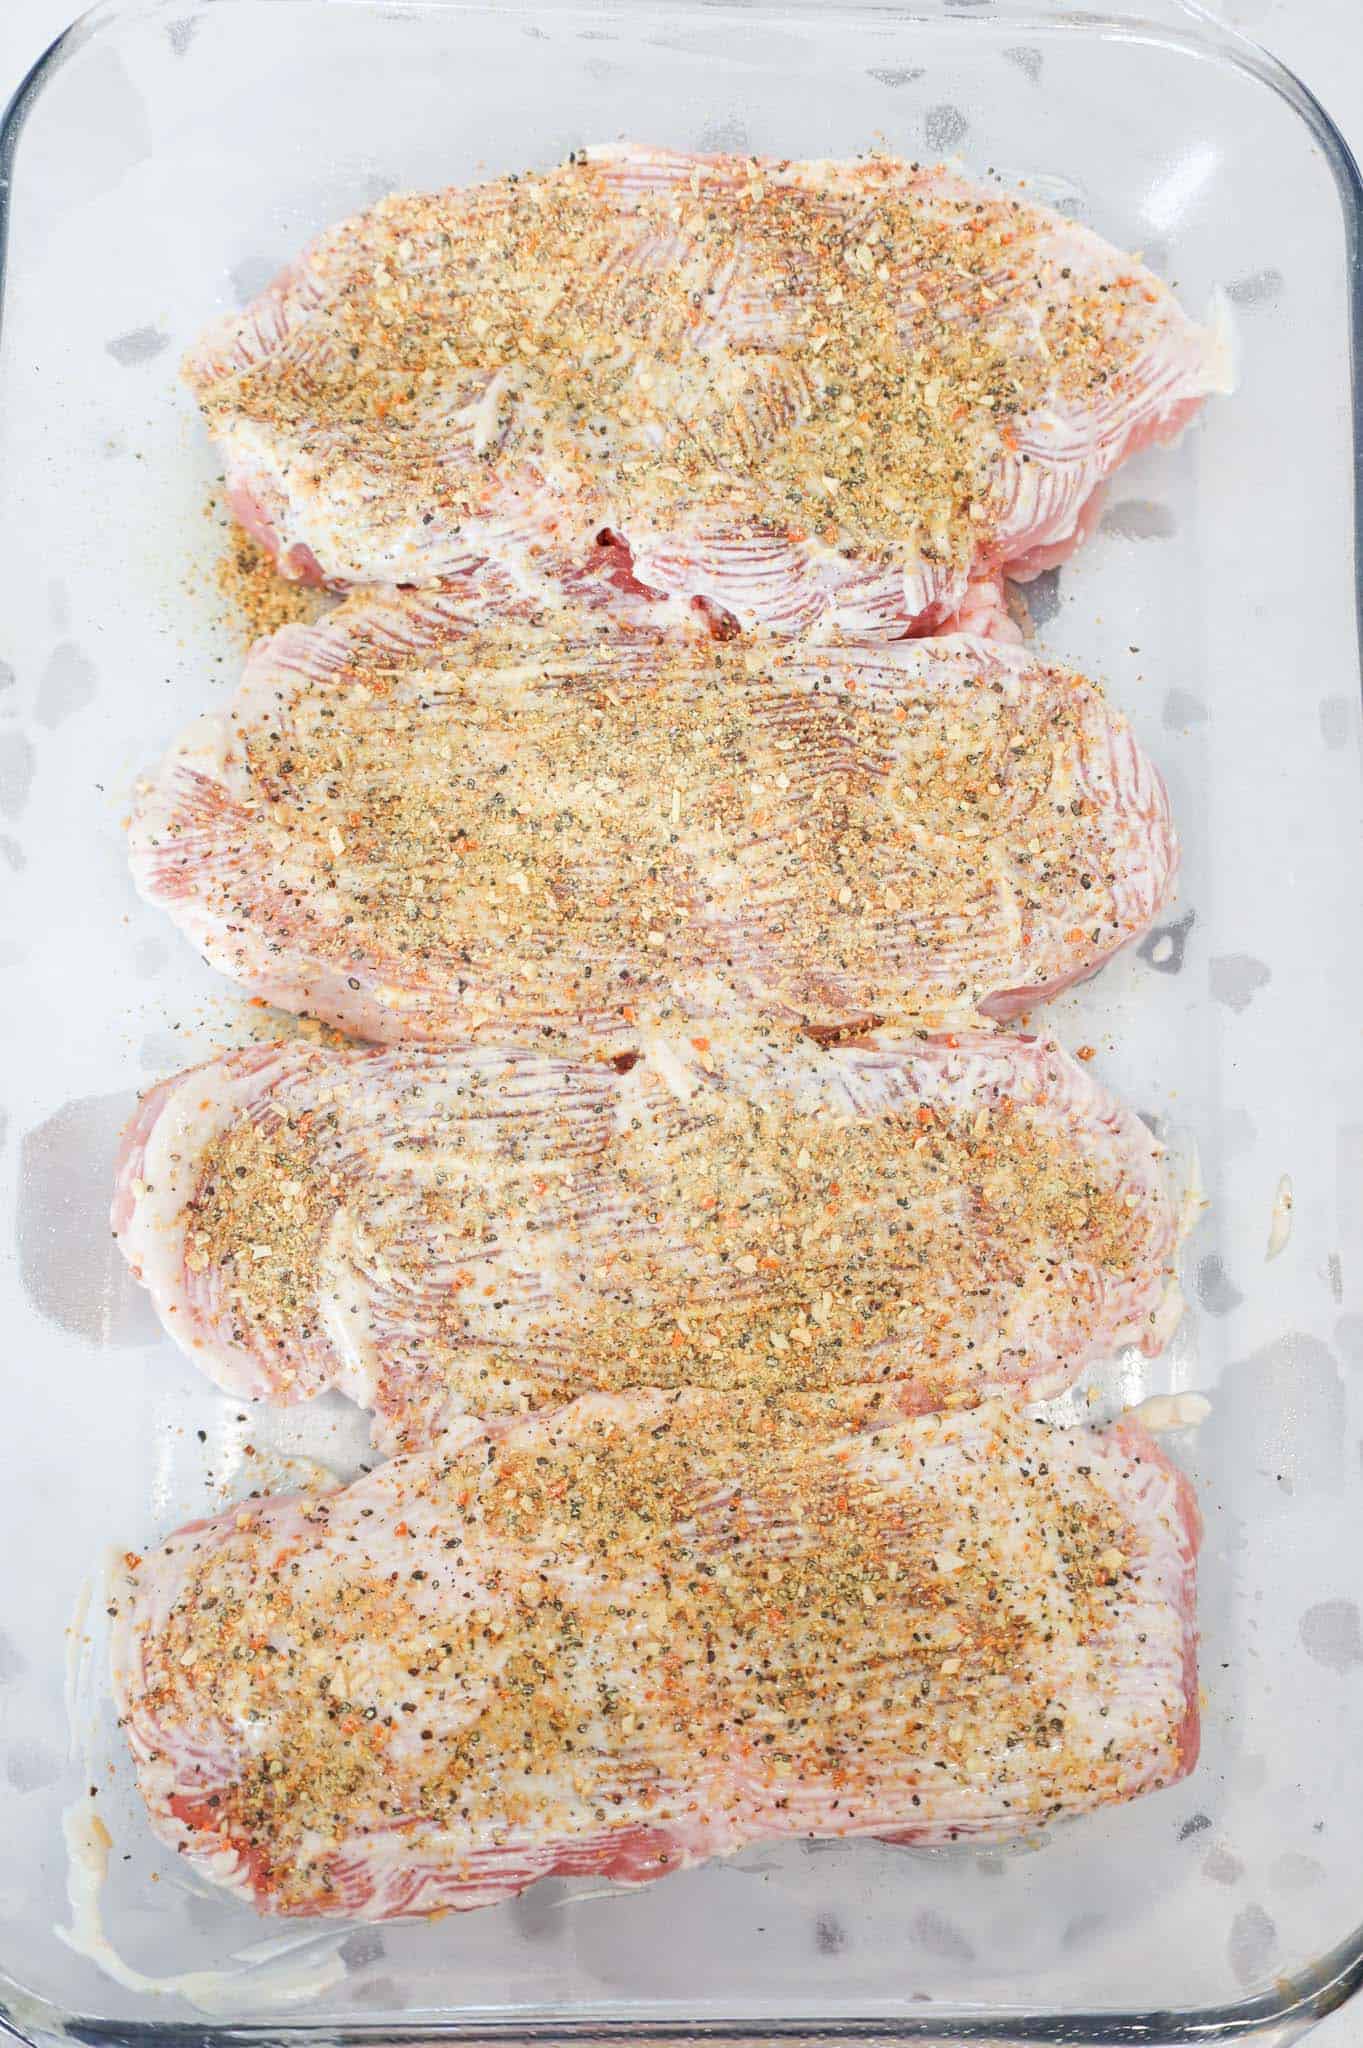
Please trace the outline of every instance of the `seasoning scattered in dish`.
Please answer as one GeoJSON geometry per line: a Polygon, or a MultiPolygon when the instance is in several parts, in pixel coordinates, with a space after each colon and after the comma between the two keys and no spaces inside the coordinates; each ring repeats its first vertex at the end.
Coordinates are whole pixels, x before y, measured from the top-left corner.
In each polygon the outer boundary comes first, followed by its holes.
{"type": "Polygon", "coordinates": [[[1198,1518],[1188,1485],[1134,1425],[1101,1434],[1054,1432],[995,1403],[960,1416],[902,1419],[873,1397],[755,1399],[692,1391],[589,1397],[545,1417],[468,1431],[462,1445],[399,1459],[332,1496],[252,1504],[183,1530],[129,1568],[115,1591],[114,1673],[120,1712],[155,1827],[193,1869],[269,1912],[378,1919],[490,1904],[549,1874],[651,1879],[766,1837],[862,1835],[928,1843],[1001,1838],[1178,1781],[1197,1758],[1198,1716],[1192,1621],[1198,1518]]]}
{"type": "Polygon", "coordinates": [[[288,1403],[335,1385],[373,1411],[382,1450],[412,1450],[467,1415],[512,1414],[591,1391],[678,1385],[776,1392],[897,1381],[907,1406],[953,1406],[1001,1389],[1035,1400],[1063,1390],[1087,1363],[1132,1342],[1157,1351],[1177,1318],[1176,1223],[1156,1144],[1143,1124],[1052,1042],[1003,1036],[819,1047],[734,1034],[653,1047],[624,1071],[498,1049],[375,1052],[282,1045],[233,1053],[150,1091],[124,1145],[113,1226],[175,1340],[229,1392],[288,1403]]]}
{"type": "Polygon", "coordinates": [[[235,635],[247,646],[289,624],[314,624],[326,611],[326,598],[318,589],[282,579],[270,555],[243,531],[234,525],[227,535],[215,576],[217,590],[235,635]]]}
{"type": "Polygon", "coordinates": [[[225,461],[236,516],[290,576],[325,582],[431,584],[484,557],[502,562],[527,590],[573,580],[599,536],[614,536],[648,589],[705,603],[744,626],[899,634],[939,631],[958,621],[1012,636],[998,578],[1049,567],[1083,537],[1101,481],[1146,441],[1173,438],[1226,375],[1218,341],[1184,317],[1167,288],[1137,261],[1018,192],[883,156],[852,163],[709,157],[622,146],[584,151],[561,166],[466,189],[392,197],[321,235],[266,294],[207,333],[185,367],[225,461]]]}

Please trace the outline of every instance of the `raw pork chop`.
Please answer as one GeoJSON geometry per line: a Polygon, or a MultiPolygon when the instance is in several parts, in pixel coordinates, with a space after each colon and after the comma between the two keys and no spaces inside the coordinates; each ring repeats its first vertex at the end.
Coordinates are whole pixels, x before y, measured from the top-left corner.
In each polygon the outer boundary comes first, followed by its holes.
{"type": "Polygon", "coordinates": [[[482,1416],[642,1385],[817,1389],[893,1379],[925,1406],[1008,1388],[1034,1400],[1059,1391],[1091,1360],[1133,1340],[1156,1351],[1178,1312],[1175,1218],[1149,1131],[1053,1042],[999,1036],[819,1048],[806,1040],[654,1048],[625,1072],[489,1047],[453,1052],[326,1050],[295,1044],[236,1051],[149,1093],[124,1145],[113,1222],[127,1259],[151,1290],[166,1328],[221,1385],[240,1395],[295,1401],[334,1384],[377,1414],[384,1449],[412,1449],[467,1412],[482,1416]]]}
{"type": "Polygon", "coordinates": [[[366,1039],[441,1042],[557,1033],[569,1042],[632,1042],[648,1024],[759,1008],[816,1030],[880,1019],[935,1028],[1013,1016],[1088,973],[1148,924],[1169,896],[1177,855],[1164,787],[1127,727],[1091,683],[1015,649],[971,638],[831,647],[777,638],[751,643],[656,629],[598,611],[507,618],[505,578],[492,570],[443,593],[355,596],[317,627],[289,627],[255,648],[233,706],[193,724],[140,797],[131,833],[134,871],[142,893],[165,906],[210,962],[280,1007],[314,1014],[366,1039]]]}
{"type": "Polygon", "coordinates": [[[1193,1766],[1199,1741],[1193,1604],[1198,1520],[1190,1489],[1138,1428],[1062,1434],[993,1403],[964,1415],[906,1420],[853,1399],[652,1392],[588,1397],[546,1416],[469,1431],[462,1447],[402,1457],[330,1497],[264,1501],[188,1526],[132,1567],[115,1592],[114,1677],[120,1712],[155,1828],[200,1873],[272,1913],[380,1918],[496,1903],[543,1876],[592,1874],[640,1883],[766,1837],[867,1835],[927,1843],[1017,1836],[1053,1819],[1173,1784],[1193,1766]]]}
{"type": "Polygon", "coordinates": [[[1144,442],[1174,438],[1210,391],[1227,388],[1223,345],[1187,320],[1162,282],[1093,233],[1001,187],[885,158],[845,163],[702,157],[624,146],[587,151],[555,170],[442,193],[396,196],[324,233],[261,299],[211,329],[185,367],[223,456],[236,515],[291,576],[333,583],[432,584],[484,557],[505,563],[528,590],[577,576],[597,537],[623,542],[640,580],[656,592],[701,601],[747,626],[902,634],[992,623],[1009,632],[998,575],[1036,573],[1077,544],[1101,481],[1144,442]]]}

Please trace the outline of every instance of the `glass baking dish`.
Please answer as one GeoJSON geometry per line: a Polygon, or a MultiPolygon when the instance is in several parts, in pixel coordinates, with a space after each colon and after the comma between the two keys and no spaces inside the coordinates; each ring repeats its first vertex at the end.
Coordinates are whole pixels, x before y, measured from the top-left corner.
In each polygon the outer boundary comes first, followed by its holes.
{"type": "Polygon", "coordinates": [[[1343,142],[1310,96],[1267,57],[1171,2],[1158,19],[960,0],[915,9],[777,4],[372,4],[372,0],[135,0],[96,8],[40,64],[10,111],[0,144],[7,240],[0,381],[0,866],[6,894],[2,1301],[9,1443],[0,1524],[0,2004],[29,2041],[313,2042],[666,2037],[1289,2042],[1363,1977],[1358,1821],[1363,1811],[1363,1414],[1363,1076],[1360,1072],[1360,709],[1351,373],[1360,187],[1343,142]],[[359,1420],[337,1401],[284,1419],[239,1409],[172,1352],[109,1239],[106,1214],[113,1148],[139,1087],[262,1024],[131,893],[120,836],[132,779],[187,717],[230,684],[240,654],[211,589],[222,541],[211,456],[175,374],[180,351],[212,314],[254,294],[315,229],[391,188],[460,181],[622,135],[686,147],[838,155],[874,145],[1011,172],[1167,272],[1190,307],[1230,306],[1241,382],[1175,450],[1145,455],[1119,476],[1093,544],[1030,593],[1044,643],[1104,677],[1167,774],[1187,849],[1180,901],[1166,925],[1046,1019],[1200,1163],[1211,1205],[1186,1247],[1188,1319],[1163,1358],[1122,1357],[1058,1412],[1098,1420],[1151,1393],[1205,1390],[1210,1417],[1171,1439],[1204,1503],[1204,1761],[1186,1784],[1018,1851],[925,1854],[865,1844],[767,1847],[634,1893],[557,1880],[494,1912],[386,1928],[280,1928],[186,1884],[141,1822],[103,1690],[101,1560],[250,1488],[287,1485],[306,1457],[352,1473],[365,1448],[359,1420]],[[94,1842],[109,1861],[97,1907],[112,1950],[93,1960],[94,1842]],[[64,1943],[75,1887],[81,1949],[64,1943]]]}

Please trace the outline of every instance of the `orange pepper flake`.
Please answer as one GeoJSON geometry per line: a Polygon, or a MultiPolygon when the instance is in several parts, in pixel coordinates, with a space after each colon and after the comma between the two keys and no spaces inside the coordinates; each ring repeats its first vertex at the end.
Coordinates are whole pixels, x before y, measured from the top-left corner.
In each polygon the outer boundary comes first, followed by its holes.
{"type": "Polygon", "coordinates": [[[1077,1057],[1083,1061],[1091,1061],[1096,1055],[1096,1048],[1087,1044],[1080,1046],[1077,1050],[1077,1057]]]}
{"type": "Polygon", "coordinates": [[[711,1042],[708,1036],[698,1036],[692,1038],[690,1042],[693,1048],[699,1051],[709,1051],[711,1042]]]}

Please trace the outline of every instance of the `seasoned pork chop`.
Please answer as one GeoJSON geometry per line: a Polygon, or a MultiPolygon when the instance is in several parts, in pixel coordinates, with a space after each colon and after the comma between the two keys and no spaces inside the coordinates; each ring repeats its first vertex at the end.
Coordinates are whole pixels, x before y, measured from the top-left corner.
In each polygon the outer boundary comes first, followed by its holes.
{"type": "Polygon", "coordinates": [[[906,1420],[872,1397],[752,1397],[682,1391],[587,1397],[547,1416],[469,1429],[462,1445],[399,1458],[330,1497],[255,1502],[182,1530],[138,1561],[115,1590],[114,1676],[118,1705],[155,1830],[197,1871],[269,1912],[380,1918],[496,1903],[542,1876],[596,1874],[638,1884],[766,1837],[864,1835],[928,1843],[1004,1837],[1178,1781],[1197,1758],[1198,1712],[1193,1604],[1198,1518],[1190,1489],[1140,1430],[1057,1433],[1000,1405],[906,1420]]]}
{"type": "Polygon", "coordinates": [[[822,647],[782,638],[727,642],[586,610],[508,617],[505,578],[486,570],[444,593],[355,596],[317,627],[289,627],[256,647],[234,703],[192,725],[140,796],[131,832],[134,874],[212,963],[267,1000],[383,1042],[543,1037],[629,1045],[650,1024],[757,1011],[825,1031],[881,1020],[943,1029],[1014,1016],[1087,974],[1151,921],[1170,894],[1178,851],[1162,782],[1123,721],[1084,678],[1013,648],[971,638],[822,647]]]}
{"type": "Polygon", "coordinates": [[[730,1038],[654,1047],[626,1071],[501,1049],[360,1051],[285,1045],[236,1051],[150,1091],[124,1144],[114,1230],[174,1338],[224,1387],[241,1395],[293,1402],[335,1385],[374,1412],[384,1449],[415,1449],[458,1418],[513,1413],[590,1392],[684,1383],[733,1390],[832,1389],[843,1383],[897,1381],[904,1402],[929,1407],[1005,1389],[1034,1400],[1061,1391],[1088,1362],[1132,1341],[1156,1351],[1178,1313],[1174,1217],[1156,1145],[1143,1125],[1054,1043],[1008,1036],[873,1042],[835,1049],[730,1038]]]}
{"type": "Polygon", "coordinates": [[[557,169],[439,193],[396,196],[322,234],[262,298],[214,327],[189,357],[186,372],[222,452],[236,514],[291,576],[334,583],[431,584],[491,557],[533,591],[577,578],[598,537],[619,541],[646,587],[703,603],[747,626],[897,635],[947,630],[955,619],[1010,632],[997,580],[1002,569],[1026,575],[1060,558],[1081,538],[1102,480],[1143,443],[1175,437],[1209,391],[1226,387],[1222,346],[1190,322],[1152,273],[1084,228],[1004,187],[882,157],[851,164],[692,156],[626,145],[587,151],[557,169]]]}

